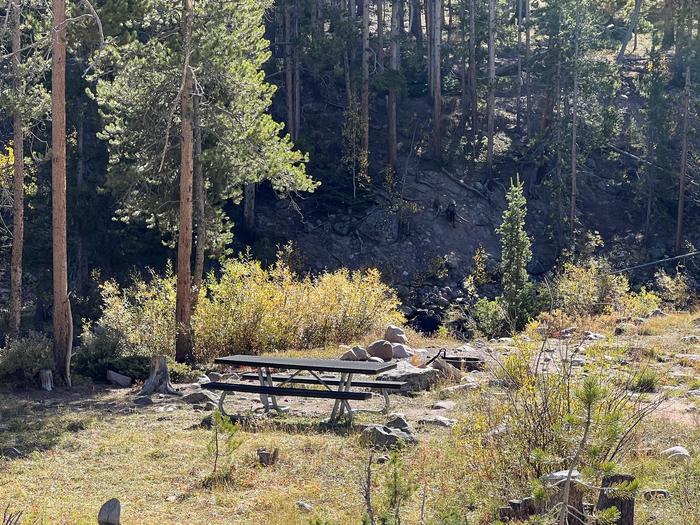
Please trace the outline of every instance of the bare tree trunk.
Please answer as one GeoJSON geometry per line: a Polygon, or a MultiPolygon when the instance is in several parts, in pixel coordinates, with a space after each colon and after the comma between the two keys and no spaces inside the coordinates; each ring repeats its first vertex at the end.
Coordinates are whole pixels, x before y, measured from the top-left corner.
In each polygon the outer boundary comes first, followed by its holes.
{"type": "Polygon", "coordinates": [[[294,135],[291,137],[295,142],[299,137],[301,126],[300,117],[301,119],[301,88],[300,69],[301,65],[300,56],[300,48],[298,40],[299,32],[299,28],[298,5],[295,5],[295,11],[293,19],[293,27],[294,43],[293,52],[294,74],[293,84],[294,86],[294,135]]]}
{"type": "MultiPolygon", "coordinates": [[[[24,221],[24,123],[20,110],[16,108],[13,118],[14,169],[13,178],[13,231],[11,261],[11,283],[9,313],[9,331],[10,337],[15,339],[19,337],[21,327],[23,255],[24,221]]],[[[21,9],[20,0],[14,0],[11,4],[12,16],[13,89],[17,98],[21,95],[21,9]]]]}
{"type": "MultiPolygon", "coordinates": [[[[389,90],[387,102],[388,120],[388,149],[389,165],[395,172],[397,163],[397,95],[396,88],[392,85],[389,90]]],[[[400,63],[399,32],[400,16],[401,5],[403,0],[393,0],[392,7],[390,37],[390,54],[389,69],[393,71],[398,71],[400,63]]]]}
{"type": "Polygon", "coordinates": [[[255,229],[255,209],[256,187],[255,183],[247,183],[244,188],[244,225],[247,232],[254,235],[255,229]]]}
{"type": "Polygon", "coordinates": [[[531,50],[531,45],[530,41],[531,35],[530,22],[531,24],[530,13],[530,0],[525,0],[525,23],[526,27],[525,36],[525,56],[526,70],[525,79],[526,101],[526,109],[525,122],[526,136],[529,138],[532,132],[531,119],[532,99],[531,88],[531,66],[530,62],[531,50]]]}
{"type": "Polygon", "coordinates": [[[631,15],[627,30],[622,42],[621,48],[618,54],[617,59],[618,63],[623,61],[627,47],[631,39],[633,34],[636,34],[636,29],[639,19],[643,0],[635,0],[635,4],[634,9],[631,15]]]}
{"type": "Polygon", "coordinates": [[[492,173],[493,163],[494,135],[495,119],[495,21],[495,0],[488,0],[488,99],[487,144],[487,168],[489,173],[492,173]]]}
{"type": "Polygon", "coordinates": [[[460,101],[461,111],[460,128],[463,133],[467,121],[468,109],[469,102],[468,95],[467,58],[467,48],[466,23],[467,23],[465,6],[466,0],[460,0],[460,40],[462,48],[462,54],[459,65],[460,69],[460,88],[461,94],[460,101]]]}
{"type": "Polygon", "coordinates": [[[423,35],[421,19],[421,7],[420,0],[410,0],[410,23],[409,25],[410,31],[414,36],[416,40],[417,50],[419,57],[422,53],[423,45],[423,35]]]}
{"type": "Polygon", "coordinates": [[[664,5],[662,13],[663,23],[663,31],[662,48],[666,49],[670,47],[674,44],[675,40],[674,6],[675,0],[664,0],[664,5]]]}
{"type": "Polygon", "coordinates": [[[577,190],[577,153],[578,101],[579,78],[578,65],[579,42],[580,36],[580,14],[577,10],[576,17],[576,25],[574,39],[573,92],[572,101],[572,132],[571,155],[571,188],[570,227],[571,241],[572,249],[575,245],[576,212],[577,190]]]}
{"type": "Polygon", "coordinates": [[[675,244],[675,253],[679,255],[682,247],[685,197],[686,178],[687,174],[688,156],[688,139],[690,106],[691,83],[691,75],[690,66],[686,66],[686,71],[684,101],[683,125],[682,134],[682,146],[678,204],[675,244]]]}
{"type": "Polygon", "coordinates": [[[363,0],[362,21],[362,76],[361,99],[361,141],[360,164],[360,178],[366,178],[368,173],[369,141],[369,0],[363,0]]]}
{"type": "Polygon", "coordinates": [[[295,102],[294,71],[292,44],[293,37],[291,5],[286,5],[284,9],[284,34],[285,46],[284,50],[285,62],[285,86],[287,117],[287,124],[288,132],[293,141],[296,137],[296,132],[295,125],[296,121],[295,112],[295,102]]]}
{"type": "Polygon", "coordinates": [[[432,90],[433,112],[432,110],[433,144],[433,158],[440,159],[442,155],[441,148],[441,130],[442,108],[441,85],[441,40],[443,11],[442,0],[428,0],[431,6],[430,15],[430,52],[431,56],[430,65],[431,69],[430,73],[432,90]]]}
{"type": "Polygon", "coordinates": [[[52,90],[51,94],[52,110],[52,209],[53,281],[53,318],[54,358],[56,372],[69,388],[71,386],[70,365],[73,332],[72,319],[68,290],[67,234],[66,217],[66,104],[65,93],[66,45],[65,0],[52,0],[53,19],[52,38],[52,90]]]}
{"type": "Polygon", "coordinates": [[[521,125],[521,101],[523,84],[522,69],[522,33],[523,17],[522,0],[516,0],[517,41],[517,81],[516,104],[516,127],[519,132],[521,125]]]}
{"type": "Polygon", "coordinates": [[[376,0],[377,35],[377,49],[376,54],[379,71],[383,70],[384,66],[384,0],[376,0]]]}
{"type": "Polygon", "coordinates": [[[180,165],[180,192],[176,304],[176,360],[181,363],[192,360],[191,295],[192,216],[193,210],[193,80],[190,62],[193,15],[193,0],[183,0],[182,9],[182,33],[184,60],[182,90],[180,97],[181,112],[180,165]]]}
{"type": "Polygon", "coordinates": [[[192,300],[192,308],[194,309],[198,300],[203,281],[206,244],[206,218],[205,214],[206,198],[203,169],[201,156],[202,150],[202,135],[200,107],[200,97],[199,95],[194,98],[194,164],[193,168],[194,188],[194,207],[196,228],[195,235],[196,244],[193,283],[193,288],[194,292],[192,300]]]}
{"type": "MultiPolygon", "coordinates": [[[[85,294],[89,277],[88,262],[85,236],[82,224],[79,225],[76,232],[76,249],[77,275],[75,287],[79,294],[85,294]]],[[[85,168],[86,164],[84,140],[85,140],[85,107],[81,105],[81,109],[78,118],[76,134],[77,138],[78,167],[76,177],[76,186],[80,196],[84,190],[85,178],[85,168]]]]}
{"type": "Polygon", "coordinates": [[[470,95],[472,139],[472,144],[475,149],[476,136],[478,125],[478,110],[477,87],[476,54],[476,7],[475,0],[470,0],[469,17],[469,38],[470,42],[469,47],[469,73],[470,95]]]}
{"type": "Polygon", "coordinates": [[[556,39],[557,55],[557,59],[555,81],[556,132],[556,162],[555,175],[557,187],[557,206],[558,210],[557,231],[557,236],[559,249],[563,249],[564,241],[563,225],[564,221],[563,190],[564,182],[562,174],[562,159],[563,123],[561,101],[561,67],[562,63],[560,35],[560,27],[561,21],[559,18],[556,39]]]}

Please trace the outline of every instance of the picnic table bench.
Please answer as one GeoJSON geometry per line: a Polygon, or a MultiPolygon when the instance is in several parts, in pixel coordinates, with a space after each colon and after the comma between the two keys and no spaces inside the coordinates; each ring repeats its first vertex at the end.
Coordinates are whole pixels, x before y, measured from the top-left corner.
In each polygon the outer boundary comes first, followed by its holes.
{"type": "Polygon", "coordinates": [[[277,397],[301,397],[331,399],[336,400],[330,416],[330,422],[337,422],[343,415],[352,420],[354,413],[359,411],[388,413],[390,401],[388,391],[400,389],[405,383],[396,381],[368,380],[353,381],[353,375],[377,375],[396,367],[396,363],[363,362],[328,359],[307,359],[236,355],[215,359],[216,363],[239,368],[244,367],[256,368],[257,372],[245,372],[239,376],[242,381],[258,381],[258,384],[242,383],[212,382],[201,385],[206,389],[221,392],[219,403],[220,411],[225,414],[224,401],[228,392],[259,393],[265,414],[272,410],[283,412],[288,409],[279,405],[277,397]],[[353,410],[349,401],[367,400],[374,394],[370,391],[356,391],[353,387],[379,390],[384,399],[384,406],[378,410],[365,409],[353,410]],[[307,388],[287,385],[305,385],[324,388],[307,388]],[[281,369],[293,372],[284,374],[278,373],[281,369]]]}

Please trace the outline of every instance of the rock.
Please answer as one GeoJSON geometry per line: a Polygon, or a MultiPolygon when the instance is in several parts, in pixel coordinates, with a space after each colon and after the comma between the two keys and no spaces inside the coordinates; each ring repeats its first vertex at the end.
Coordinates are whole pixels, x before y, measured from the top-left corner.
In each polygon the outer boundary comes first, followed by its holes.
{"type": "Polygon", "coordinates": [[[682,337],[681,342],[687,344],[696,344],[700,343],[700,336],[696,335],[689,335],[682,337]]]}
{"type": "Polygon", "coordinates": [[[395,414],[390,414],[389,419],[386,424],[387,427],[400,430],[410,432],[408,433],[413,433],[412,427],[410,425],[403,414],[397,413],[393,413],[395,414]]]}
{"type": "Polygon", "coordinates": [[[700,389],[692,389],[694,390],[690,390],[685,394],[690,397],[700,397],[700,389]]]}
{"type": "Polygon", "coordinates": [[[372,357],[377,357],[381,358],[385,362],[391,361],[393,357],[393,348],[390,342],[383,340],[379,340],[370,344],[367,348],[367,353],[372,357]]]}
{"type": "Polygon", "coordinates": [[[204,404],[208,402],[211,402],[218,405],[219,399],[217,395],[207,390],[198,390],[186,393],[180,398],[182,402],[190,404],[204,404]]]}
{"type": "Polygon", "coordinates": [[[133,401],[134,404],[140,405],[144,406],[153,404],[153,400],[150,397],[146,396],[137,396],[133,401]]]}
{"type": "Polygon", "coordinates": [[[513,338],[509,337],[501,337],[496,340],[497,343],[507,345],[512,345],[514,342],[513,338]]]}
{"type": "Polygon", "coordinates": [[[402,386],[400,391],[405,393],[412,392],[416,392],[430,389],[439,382],[441,376],[439,371],[431,367],[419,368],[406,361],[398,361],[396,368],[383,373],[378,376],[378,380],[398,381],[407,383],[402,386]]]}
{"type": "Polygon", "coordinates": [[[643,492],[643,497],[648,501],[658,498],[659,499],[666,499],[670,497],[670,494],[668,490],[657,488],[652,489],[648,489],[643,492]]]}
{"type": "Polygon", "coordinates": [[[668,315],[660,309],[656,309],[650,313],[648,317],[651,318],[658,318],[665,317],[668,315]]]}
{"type": "Polygon", "coordinates": [[[419,420],[419,424],[424,425],[432,425],[447,428],[451,428],[456,422],[456,420],[437,415],[435,416],[428,416],[423,418],[419,420]]]}
{"type": "Polygon", "coordinates": [[[369,357],[367,352],[363,347],[355,346],[344,353],[340,358],[341,360],[348,361],[366,361],[369,357]]]}
{"type": "Polygon", "coordinates": [[[132,380],[130,377],[118,373],[111,370],[107,370],[106,377],[109,383],[115,386],[122,388],[127,388],[131,386],[132,380]]]}
{"type": "Polygon", "coordinates": [[[616,326],[614,332],[616,336],[635,334],[637,333],[637,328],[634,324],[628,323],[621,323],[616,326]]]}
{"type": "MultiPolygon", "coordinates": [[[[556,485],[561,482],[567,479],[569,474],[569,470],[562,470],[542,476],[541,480],[547,485],[556,485]]],[[[581,473],[575,469],[571,471],[571,480],[577,481],[581,481],[581,473]]]]}
{"type": "Polygon", "coordinates": [[[681,361],[685,361],[698,362],[700,363],[700,354],[676,354],[676,358],[681,361]]]}
{"type": "Polygon", "coordinates": [[[406,444],[413,444],[418,441],[413,434],[404,430],[393,428],[386,426],[373,424],[364,428],[360,435],[360,441],[362,445],[380,449],[392,449],[400,447],[406,444]]]}
{"type": "Polygon", "coordinates": [[[439,401],[433,404],[431,408],[434,410],[452,410],[456,407],[456,403],[453,401],[446,400],[444,401],[439,401]]]}
{"type": "Polygon", "coordinates": [[[415,354],[404,344],[396,343],[392,343],[393,355],[393,359],[403,359],[411,357],[415,354]]]}
{"type": "Polygon", "coordinates": [[[584,339],[587,340],[591,341],[604,340],[606,337],[602,334],[594,332],[589,331],[585,331],[587,332],[584,332],[584,339]]]}
{"type": "Polygon", "coordinates": [[[366,360],[369,362],[375,362],[384,363],[385,361],[379,357],[370,357],[366,360]]]}
{"type": "Polygon", "coordinates": [[[406,345],[408,344],[408,339],[403,329],[397,326],[389,325],[385,332],[384,339],[390,343],[394,343],[406,345]]]}
{"type": "Polygon", "coordinates": [[[458,369],[452,365],[440,358],[434,360],[431,364],[432,367],[440,372],[440,375],[447,380],[452,382],[456,382],[460,381],[462,376],[462,372],[458,369]]]}
{"type": "Polygon", "coordinates": [[[663,450],[660,454],[668,459],[672,459],[677,461],[686,460],[690,460],[690,452],[684,447],[679,445],[663,450]]]}
{"type": "Polygon", "coordinates": [[[223,379],[223,375],[217,372],[210,372],[206,374],[206,375],[211,382],[221,382],[223,379]]]}
{"type": "Polygon", "coordinates": [[[98,525],[120,525],[121,504],[118,499],[114,498],[103,504],[98,513],[98,525]]]}
{"type": "Polygon", "coordinates": [[[213,381],[206,375],[204,375],[197,379],[197,383],[201,385],[204,384],[206,384],[213,381]]]}
{"type": "Polygon", "coordinates": [[[6,447],[1,449],[0,450],[0,456],[10,459],[16,459],[22,457],[22,453],[16,448],[12,447],[6,447]]]}
{"type": "Polygon", "coordinates": [[[448,398],[454,395],[456,395],[471,391],[479,388],[479,384],[470,377],[469,380],[460,384],[444,388],[445,389],[440,390],[439,395],[442,398],[448,398]]]}
{"type": "Polygon", "coordinates": [[[296,502],[297,507],[301,510],[305,512],[309,512],[313,511],[313,506],[309,503],[305,501],[301,500],[300,500],[296,502]]]}

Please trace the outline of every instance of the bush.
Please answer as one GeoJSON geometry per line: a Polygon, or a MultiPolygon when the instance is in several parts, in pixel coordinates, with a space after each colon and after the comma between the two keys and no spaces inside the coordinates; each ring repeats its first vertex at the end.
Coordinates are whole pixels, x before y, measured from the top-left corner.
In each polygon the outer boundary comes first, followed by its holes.
{"type": "Polygon", "coordinates": [[[53,358],[51,341],[43,335],[36,333],[31,333],[27,336],[18,340],[12,341],[4,348],[0,349],[0,378],[21,378],[27,381],[33,381],[41,369],[53,369],[53,358]]]}
{"type": "Polygon", "coordinates": [[[207,281],[207,292],[199,301],[193,320],[195,339],[195,352],[198,359],[205,360],[227,353],[257,353],[279,349],[300,349],[318,347],[333,343],[347,343],[390,322],[401,322],[401,317],[396,308],[399,303],[393,290],[381,282],[379,271],[351,272],[345,269],[321,274],[316,277],[296,278],[285,263],[279,262],[267,271],[257,262],[243,257],[226,262],[220,280],[210,275],[207,281]]]}
{"type": "MultiPolygon", "coordinates": [[[[274,350],[311,348],[338,343],[348,343],[377,328],[402,321],[395,292],[381,282],[379,271],[353,272],[346,270],[323,273],[316,277],[297,278],[283,261],[268,269],[246,256],[227,261],[219,278],[210,273],[201,292],[193,317],[196,358],[203,363],[221,355],[235,353],[257,353],[274,350]]],[[[103,283],[101,290],[104,306],[102,315],[93,329],[86,330],[85,359],[92,353],[100,364],[96,373],[102,373],[105,355],[144,356],[165,355],[173,358],[175,346],[175,277],[169,268],[164,277],[153,275],[149,282],[137,278],[131,287],[122,289],[114,282],[103,283]]]]}
{"type": "Polygon", "coordinates": [[[657,391],[659,380],[658,375],[654,371],[646,369],[633,378],[632,384],[632,388],[635,392],[646,393],[652,393],[657,391]]]}
{"type": "Polygon", "coordinates": [[[626,277],[619,275],[612,275],[608,263],[601,259],[592,258],[587,261],[579,264],[571,262],[565,263],[554,279],[553,286],[554,300],[555,306],[570,315],[578,317],[600,314],[621,309],[623,300],[629,292],[629,284],[626,277]]]}
{"type": "Polygon", "coordinates": [[[150,356],[134,353],[127,345],[122,334],[111,329],[104,329],[93,331],[88,329],[84,331],[81,337],[81,346],[72,357],[72,365],[74,372],[97,381],[105,381],[107,370],[111,370],[128,376],[136,380],[143,380],[148,377],[150,366],[150,356]]]}
{"type": "Polygon", "coordinates": [[[502,335],[506,332],[508,326],[506,310],[501,299],[499,298],[492,300],[481,298],[475,303],[472,314],[477,330],[490,338],[502,335]]]}
{"type": "Polygon", "coordinates": [[[627,293],[622,299],[622,313],[627,316],[634,317],[647,317],[654,311],[658,309],[662,302],[660,297],[654,293],[643,288],[639,293],[627,293]]]}
{"type": "Polygon", "coordinates": [[[693,298],[693,296],[688,278],[681,270],[677,271],[675,275],[671,276],[667,274],[663,269],[655,274],[655,282],[658,293],[663,302],[670,304],[677,308],[686,308],[690,306],[693,298]]]}

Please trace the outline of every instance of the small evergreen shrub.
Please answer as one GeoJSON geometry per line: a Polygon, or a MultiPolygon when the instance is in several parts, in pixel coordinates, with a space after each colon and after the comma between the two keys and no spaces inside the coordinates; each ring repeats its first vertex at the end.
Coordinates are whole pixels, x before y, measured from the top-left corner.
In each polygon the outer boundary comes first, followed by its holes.
{"type": "Polygon", "coordinates": [[[632,388],[635,392],[646,393],[652,393],[657,391],[659,382],[659,376],[653,371],[648,369],[643,371],[633,378],[632,388]]]}
{"type": "Polygon", "coordinates": [[[51,341],[42,334],[31,333],[25,337],[9,342],[7,346],[0,350],[0,377],[8,379],[12,378],[23,379],[27,381],[33,381],[41,369],[53,369],[53,357],[51,341]]]}
{"type": "Polygon", "coordinates": [[[505,334],[508,327],[506,310],[501,299],[499,298],[492,300],[481,298],[475,304],[472,311],[472,317],[474,321],[476,329],[487,337],[491,338],[505,334]]]}

